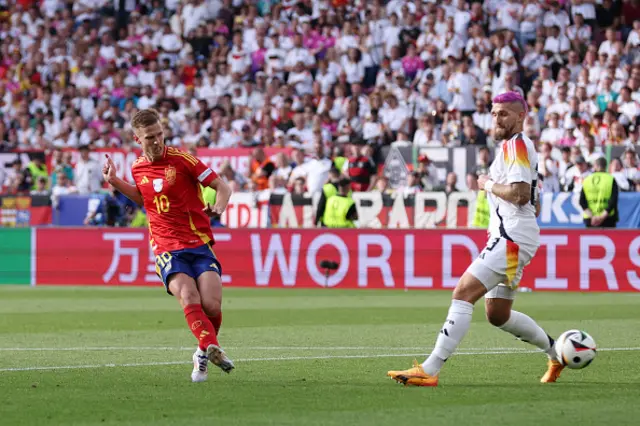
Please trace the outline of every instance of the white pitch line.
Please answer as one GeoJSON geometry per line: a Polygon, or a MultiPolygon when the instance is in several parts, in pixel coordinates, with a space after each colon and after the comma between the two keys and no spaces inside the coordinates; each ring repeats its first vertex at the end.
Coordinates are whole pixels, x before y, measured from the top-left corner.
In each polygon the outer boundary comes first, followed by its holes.
{"type": "MultiPolygon", "coordinates": [[[[75,352],[90,351],[134,351],[155,350],[178,351],[192,351],[195,347],[166,347],[142,346],[128,347],[107,346],[103,347],[22,347],[4,348],[0,347],[0,351],[16,352],[25,351],[58,351],[62,352],[67,351],[75,352]]],[[[428,347],[392,347],[358,346],[338,346],[334,347],[330,346],[225,346],[225,349],[232,350],[292,350],[296,351],[307,350],[389,350],[393,351],[398,350],[428,350],[428,347]]],[[[495,348],[464,348],[465,351],[493,351],[510,350],[517,351],[528,350],[523,348],[499,347],[495,348]]]]}
{"type": "MultiPolygon", "coordinates": [[[[308,356],[246,358],[236,359],[236,362],[257,362],[264,361],[271,362],[307,360],[350,359],[367,359],[376,358],[409,357],[424,356],[424,353],[417,354],[413,353],[404,353],[396,354],[374,354],[340,355],[308,356]]],[[[104,364],[82,365],[31,367],[1,368],[0,372],[20,372],[29,371],[52,370],[86,369],[95,368],[137,367],[154,366],[179,365],[192,364],[188,361],[172,361],[168,362],[135,363],[113,364],[104,364]]],[[[454,355],[460,356],[473,355],[491,355],[514,354],[527,354],[542,353],[538,350],[506,350],[504,351],[478,351],[458,352],[454,355]]],[[[602,348],[597,351],[640,351],[640,348],[602,348]]]]}

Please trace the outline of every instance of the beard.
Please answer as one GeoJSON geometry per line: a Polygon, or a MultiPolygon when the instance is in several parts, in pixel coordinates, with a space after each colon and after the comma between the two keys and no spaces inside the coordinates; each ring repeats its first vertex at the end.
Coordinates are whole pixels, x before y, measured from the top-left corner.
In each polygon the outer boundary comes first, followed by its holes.
{"type": "Polygon", "coordinates": [[[510,138],[513,134],[513,127],[500,127],[496,126],[494,129],[494,135],[497,140],[504,140],[510,138]]]}

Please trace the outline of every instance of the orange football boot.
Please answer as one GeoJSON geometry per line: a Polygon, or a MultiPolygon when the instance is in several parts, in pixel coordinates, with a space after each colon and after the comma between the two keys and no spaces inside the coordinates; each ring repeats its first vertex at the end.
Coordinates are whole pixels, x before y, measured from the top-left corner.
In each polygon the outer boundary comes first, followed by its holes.
{"type": "Polygon", "coordinates": [[[438,376],[433,377],[424,372],[421,363],[420,365],[415,359],[413,362],[413,367],[409,369],[401,371],[388,371],[387,376],[391,377],[394,380],[407,386],[436,387],[438,384],[438,376]]]}
{"type": "Polygon", "coordinates": [[[556,382],[565,366],[560,362],[555,360],[549,359],[548,362],[548,368],[545,374],[541,379],[541,383],[552,383],[556,382]]]}

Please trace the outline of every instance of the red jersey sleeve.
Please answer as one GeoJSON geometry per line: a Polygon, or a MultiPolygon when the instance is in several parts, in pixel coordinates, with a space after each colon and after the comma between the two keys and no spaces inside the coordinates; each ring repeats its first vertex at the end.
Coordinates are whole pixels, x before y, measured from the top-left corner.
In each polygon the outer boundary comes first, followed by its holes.
{"type": "Polygon", "coordinates": [[[186,152],[181,151],[174,148],[169,148],[169,154],[177,161],[182,163],[188,171],[190,175],[202,185],[206,187],[210,185],[218,176],[217,173],[203,163],[196,157],[186,152]]]}

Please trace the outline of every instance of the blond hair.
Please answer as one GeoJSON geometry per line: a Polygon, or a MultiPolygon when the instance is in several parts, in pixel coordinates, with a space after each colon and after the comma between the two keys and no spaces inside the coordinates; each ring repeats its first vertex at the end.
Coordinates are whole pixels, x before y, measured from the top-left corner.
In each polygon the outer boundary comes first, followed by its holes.
{"type": "Polygon", "coordinates": [[[154,109],[143,109],[136,112],[131,119],[131,126],[133,130],[144,128],[155,124],[160,122],[160,116],[158,112],[154,109]]]}

